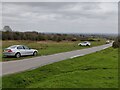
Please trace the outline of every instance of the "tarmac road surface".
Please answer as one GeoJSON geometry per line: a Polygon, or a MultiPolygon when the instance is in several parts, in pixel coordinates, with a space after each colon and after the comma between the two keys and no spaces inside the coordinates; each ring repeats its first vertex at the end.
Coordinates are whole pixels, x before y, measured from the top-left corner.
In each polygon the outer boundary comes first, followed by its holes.
{"type": "Polygon", "coordinates": [[[80,56],[84,56],[84,55],[92,53],[98,51],[105,49],[112,46],[112,43],[108,44],[107,44],[99,46],[89,48],[78,50],[67,52],[60,53],[51,55],[44,56],[40,56],[38,57],[32,58],[21,60],[13,61],[1,62],[2,66],[2,74],[0,75],[5,75],[15,73],[21,72],[27,70],[31,70],[39,67],[42,66],[56,62],[71,58],[74,58],[80,56]]]}

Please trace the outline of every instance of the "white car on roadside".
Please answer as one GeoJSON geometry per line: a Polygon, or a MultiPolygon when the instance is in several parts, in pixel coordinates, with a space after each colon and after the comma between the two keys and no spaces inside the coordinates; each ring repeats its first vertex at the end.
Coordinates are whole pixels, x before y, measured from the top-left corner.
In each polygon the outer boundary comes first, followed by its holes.
{"type": "Polygon", "coordinates": [[[3,55],[6,56],[16,56],[14,57],[18,58],[22,56],[31,55],[36,56],[38,52],[39,51],[35,49],[31,49],[24,45],[14,45],[9,47],[5,49],[4,48],[3,55]]]}
{"type": "Polygon", "coordinates": [[[111,42],[108,40],[107,39],[106,44],[109,44],[111,42]]]}
{"type": "Polygon", "coordinates": [[[78,44],[78,46],[91,46],[91,43],[87,41],[85,41],[83,42],[78,44]]]}

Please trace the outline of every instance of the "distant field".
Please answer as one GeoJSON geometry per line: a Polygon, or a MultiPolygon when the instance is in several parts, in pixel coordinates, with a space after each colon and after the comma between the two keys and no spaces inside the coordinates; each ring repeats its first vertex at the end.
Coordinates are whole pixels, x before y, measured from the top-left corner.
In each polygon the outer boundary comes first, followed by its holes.
{"type": "Polygon", "coordinates": [[[118,49],[109,48],[109,49],[104,50],[91,54],[87,55],[72,59],[65,60],[41,67],[37,69],[16,74],[8,75],[3,77],[3,88],[43,88],[117,88],[118,86],[118,49]]]}
{"type": "MultiPolygon", "coordinates": [[[[21,40],[17,41],[4,41],[2,42],[3,46],[2,49],[3,47],[3,49],[8,47],[8,46],[20,44],[20,45],[23,44],[21,45],[26,45],[31,48],[37,49],[39,51],[38,56],[44,55],[48,55],[62,52],[70,51],[80,49],[85,48],[87,47],[83,47],[76,45],[81,41],[74,41],[76,42],[68,41],[57,42],[49,41],[24,41],[21,40]]],[[[90,47],[95,46],[105,44],[105,40],[101,40],[101,41],[90,42],[92,43],[92,46],[90,47]]],[[[3,62],[4,61],[16,60],[16,58],[10,57],[8,58],[3,58],[3,62]]],[[[32,56],[28,56],[26,57],[22,57],[18,59],[20,59],[34,57],[32,56]]]]}

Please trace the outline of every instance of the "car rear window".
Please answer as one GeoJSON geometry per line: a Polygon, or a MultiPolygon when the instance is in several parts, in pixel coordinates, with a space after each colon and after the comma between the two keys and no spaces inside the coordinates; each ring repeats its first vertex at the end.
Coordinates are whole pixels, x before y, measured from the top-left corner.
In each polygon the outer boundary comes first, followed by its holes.
{"type": "Polygon", "coordinates": [[[13,49],[17,47],[15,46],[9,46],[11,47],[7,47],[13,49]]]}

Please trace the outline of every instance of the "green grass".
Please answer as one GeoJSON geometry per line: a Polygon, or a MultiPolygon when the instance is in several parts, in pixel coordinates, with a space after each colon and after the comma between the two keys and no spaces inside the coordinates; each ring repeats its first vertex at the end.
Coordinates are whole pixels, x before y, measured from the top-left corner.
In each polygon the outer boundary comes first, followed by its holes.
{"type": "Polygon", "coordinates": [[[117,88],[118,86],[118,49],[109,48],[98,52],[83,56],[75,58],[62,61],[54,63],[49,65],[43,66],[37,69],[29,71],[27,71],[15,74],[5,76],[1,79],[3,79],[3,88],[14,88],[12,87],[21,88],[117,88]]]}
{"type": "MultiPolygon", "coordinates": [[[[44,55],[48,55],[57,53],[70,51],[80,49],[86,48],[87,47],[82,47],[77,45],[80,41],[73,42],[67,41],[59,42],[45,41],[40,42],[30,41],[23,41],[19,40],[21,41],[4,41],[2,42],[3,46],[2,44],[3,48],[2,46],[3,49],[8,47],[12,45],[21,44],[19,45],[23,44],[21,45],[26,45],[31,48],[37,49],[39,51],[38,56],[44,55]]],[[[96,46],[100,45],[105,44],[105,40],[100,40],[102,41],[91,42],[92,44],[91,48],[92,46],[96,46]]],[[[4,58],[3,56],[2,61],[19,60],[17,59],[12,57],[6,58],[4,58]]],[[[23,57],[19,58],[19,59],[30,58],[34,56],[28,56],[27,57],[23,57]]]]}

